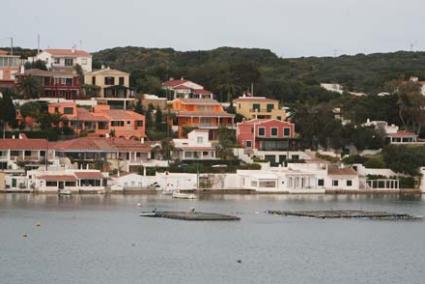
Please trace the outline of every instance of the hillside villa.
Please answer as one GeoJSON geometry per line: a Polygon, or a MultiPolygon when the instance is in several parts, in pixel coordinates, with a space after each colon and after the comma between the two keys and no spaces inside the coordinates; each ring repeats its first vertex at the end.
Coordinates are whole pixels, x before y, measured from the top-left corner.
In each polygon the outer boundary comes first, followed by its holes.
{"type": "Polygon", "coordinates": [[[175,80],[171,77],[170,80],[162,83],[162,89],[166,91],[168,100],[172,100],[178,98],[183,98],[187,99],[191,98],[198,99],[214,99],[213,95],[209,90],[205,90],[203,86],[188,80],[182,78],[179,80],[175,80]]]}
{"type": "Polygon", "coordinates": [[[54,49],[50,48],[42,51],[34,57],[29,57],[28,60],[30,62],[34,62],[39,60],[45,62],[48,69],[55,67],[74,67],[79,64],[84,72],[92,72],[92,58],[91,54],[85,51],[73,48],[69,49],[54,49]]]}
{"type": "Polygon", "coordinates": [[[175,114],[175,118],[173,123],[178,133],[178,137],[181,138],[185,136],[188,129],[197,128],[207,130],[209,131],[209,139],[213,140],[217,139],[217,132],[219,127],[224,126],[222,127],[233,128],[234,126],[234,115],[225,112],[222,106],[216,100],[208,99],[175,99],[172,103],[172,110],[175,114]]]}
{"type": "Polygon", "coordinates": [[[173,158],[181,161],[186,160],[211,160],[216,159],[216,152],[215,148],[209,140],[208,130],[196,129],[188,133],[188,138],[173,139],[174,149],[173,158]]]}
{"type": "Polygon", "coordinates": [[[63,115],[64,125],[73,128],[76,133],[86,132],[90,135],[103,137],[112,136],[129,139],[140,139],[145,137],[145,117],[142,115],[132,111],[111,109],[108,105],[97,105],[90,110],[81,107],[77,107],[76,103],[70,102],[64,102],[62,103],[50,103],[48,109],[49,113],[59,113],[63,115]]]}
{"type": "Polygon", "coordinates": [[[30,69],[26,70],[22,73],[17,74],[17,82],[18,84],[27,77],[31,76],[36,78],[40,82],[41,88],[41,92],[40,97],[45,98],[51,98],[78,99],[82,98],[81,91],[81,83],[78,75],[74,69],[70,68],[58,68],[54,67],[47,71],[39,69],[30,69]]]}
{"type": "Polygon", "coordinates": [[[248,119],[274,119],[282,121],[286,119],[286,111],[280,108],[278,100],[262,97],[242,96],[233,100],[233,105],[237,113],[242,115],[248,119]]]}
{"type": "Polygon", "coordinates": [[[85,73],[84,78],[84,83],[88,85],[97,86],[98,88],[98,93],[96,96],[96,100],[101,103],[105,103],[116,109],[127,109],[128,104],[133,102],[135,99],[135,95],[133,90],[129,86],[129,73],[113,69],[108,68],[103,68],[92,72],[85,73]]]}

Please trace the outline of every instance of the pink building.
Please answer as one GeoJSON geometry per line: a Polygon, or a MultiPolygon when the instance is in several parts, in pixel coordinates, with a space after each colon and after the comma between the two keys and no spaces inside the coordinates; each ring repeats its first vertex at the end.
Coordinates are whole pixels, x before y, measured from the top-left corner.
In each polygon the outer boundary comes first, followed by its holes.
{"type": "Polygon", "coordinates": [[[238,142],[242,147],[265,151],[281,151],[290,149],[292,145],[292,141],[295,137],[295,125],[289,122],[281,121],[274,119],[252,119],[254,120],[244,121],[237,124],[237,128],[236,137],[238,142]]]}

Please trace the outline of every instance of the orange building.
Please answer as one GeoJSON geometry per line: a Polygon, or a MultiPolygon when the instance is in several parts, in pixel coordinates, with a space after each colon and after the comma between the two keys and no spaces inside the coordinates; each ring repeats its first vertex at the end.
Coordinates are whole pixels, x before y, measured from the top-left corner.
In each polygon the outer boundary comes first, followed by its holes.
{"type": "Polygon", "coordinates": [[[217,138],[217,129],[221,126],[234,128],[234,115],[228,113],[224,111],[222,106],[217,101],[210,99],[179,99],[174,100],[172,104],[172,108],[176,118],[173,124],[178,128],[178,136],[183,138],[189,129],[196,128],[209,130],[209,139],[213,140],[217,138]]]}
{"type": "Polygon", "coordinates": [[[66,102],[62,103],[50,103],[48,109],[49,113],[59,113],[63,115],[64,121],[64,125],[73,128],[76,133],[80,133],[84,131],[91,135],[103,137],[109,136],[112,134],[116,137],[131,139],[139,139],[145,137],[145,117],[132,111],[110,109],[109,105],[98,105],[90,110],[86,108],[77,107],[76,103],[70,102],[66,102]]]}

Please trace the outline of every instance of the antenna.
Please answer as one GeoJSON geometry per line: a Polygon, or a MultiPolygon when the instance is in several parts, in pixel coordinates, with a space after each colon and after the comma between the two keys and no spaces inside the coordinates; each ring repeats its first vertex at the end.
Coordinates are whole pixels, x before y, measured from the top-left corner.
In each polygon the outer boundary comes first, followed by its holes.
{"type": "Polygon", "coordinates": [[[40,34],[37,34],[37,54],[40,53],[40,34]]]}
{"type": "Polygon", "coordinates": [[[80,50],[82,50],[82,40],[79,40],[80,50]]]}
{"type": "Polygon", "coordinates": [[[13,48],[14,42],[13,41],[13,37],[9,37],[10,41],[10,54],[13,55],[13,48]]]}

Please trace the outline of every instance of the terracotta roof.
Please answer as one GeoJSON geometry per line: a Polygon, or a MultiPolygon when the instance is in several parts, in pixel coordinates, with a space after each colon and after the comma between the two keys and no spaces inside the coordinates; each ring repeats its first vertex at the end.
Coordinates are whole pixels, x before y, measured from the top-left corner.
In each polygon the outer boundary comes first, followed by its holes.
{"type": "Polygon", "coordinates": [[[139,120],[143,120],[144,118],[144,116],[135,112],[131,111],[119,110],[109,110],[105,111],[98,112],[100,113],[104,113],[105,115],[113,120],[125,120],[130,119],[139,120]]]}
{"type": "Polygon", "coordinates": [[[102,179],[105,177],[102,174],[102,173],[95,171],[97,172],[75,172],[75,176],[79,179],[102,179]]]}
{"type": "Polygon", "coordinates": [[[234,99],[235,102],[240,101],[253,101],[258,102],[256,101],[262,102],[266,102],[268,101],[273,102],[271,101],[276,102],[277,100],[264,97],[240,97],[236,99],[234,99]]]}
{"type": "Polygon", "coordinates": [[[203,150],[212,150],[216,149],[214,147],[202,146],[192,146],[186,145],[188,146],[182,145],[178,145],[180,146],[175,146],[176,149],[193,150],[198,150],[202,151],[203,150]]]}
{"type": "Polygon", "coordinates": [[[90,137],[83,137],[74,139],[61,141],[57,142],[52,142],[50,148],[54,149],[59,152],[125,152],[150,152],[152,147],[148,144],[142,143],[140,141],[123,139],[121,138],[112,138],[90,137]]]}
{"type": "Polygon", "coordinates": [[[48,148],[49,144],[47,140],[45,139],[0,139],[0,149],[21,150],[44,150],[48,148]]]}
{"type": "Polygon", "coordinates": [[[74,49],[45,49],[44,51],[49,53],[53,56],[73,57],[91,57],[90,53],[87,52],[82,50],[74,49]]]}
{"type": "Polygon", "coordinates": [[[187,104],[204,105],[219,105],[221,104],[217,101],[213,99],[184,99],[180,98],[175,100],[180,100],[183,104],[187,104]]]}
{"type": "Polygon", "coordinates": [[[37,178],[42,179],[48,181],[76,181],[76,177],[72,175],[42,175],[44,176],[40,176],[37,178]]]}
{"type": "Polygon", "coordinates": [[[200,117],[234,117],[234,115],[226,112],[215,112],[207,111],[203,112],[197,111],[192,112],[188,111],[178,111],[180,112],[176,112],[176,116],[179,117],[189,117],[193,116],[200,117]]]}
{"type": "Polygon", "coordinates": [[[256,126],[265,124],[266,123],[273,121],[280,123],[278,124],[289,126],[293,124],[293,123],[282,121],[275,119],[253,119],[249,120],[246,120],[239,123],[237,124],[240,125],[253,125],[255,124],[256,126]]]}
{"type": "Polygon", "coordinates": [[[204,89],[199,89],[195,90],[192,90],[192,93],[197,94],[209,94],[213,93],[209,91],[204,89]]]}
{"type": "Polygon", "coordinates": [[[1,50],[0,51],[0,55],[6,55],[9,53],[7,51],[1,50]]]}
{"type": "Polygon", "coordinates": [[[72,69],[68,68],[64,69],[53,69],[48,71],[39,69],[31,69],[25,70],[24,74],[19,74],[22,76],[29,76],[27,75],[42,77],[55,77],[59,76],[64,77],[73,77],[77,76],[76,72],[72,69]]]}
{"type": "Polygon", "coordinates": [[[386,136],[393,137],[413,137],[411,136],[417,137],[417,134],[414,133],[409,131],[401,130],[395,133],[391,133],[386,136]]]}
{"type": "Polygon", "coordinates": [[[357,173],[353,168],[349,167],[343,168],[333,167],[329,167],[328,170],[328,174],[331,175],[357,175],[357,173]]]}
{"type": "Polygon", "coordinates": [[[187,80],[168,80],[170,81],[163,82],[162,85],[168,87],[175,87],[177,86],[185,83],[189,81],[187,80]]]}

